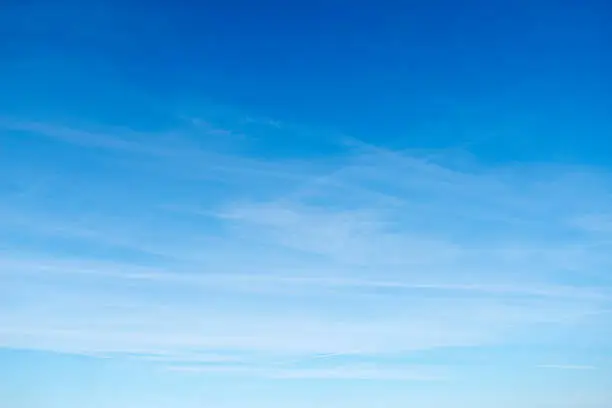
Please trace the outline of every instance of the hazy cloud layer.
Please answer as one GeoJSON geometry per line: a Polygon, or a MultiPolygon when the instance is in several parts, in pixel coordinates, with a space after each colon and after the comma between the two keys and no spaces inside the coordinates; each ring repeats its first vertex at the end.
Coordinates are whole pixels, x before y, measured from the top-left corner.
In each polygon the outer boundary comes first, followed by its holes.
{"type": "MultiPolygon", "coordinates": [[[[601,169],[542,164],[483,165],[467,154],[448,151],[426,152],[396,151],[345,138],[333,140],[342,149],[335,156],[286,159],[260,156],[248,141],[250,126],[268,126],[291,135],[305,131],[282,123],[240,119],[234,129],[217,128],[204,119],[187,121],[183,128],[158,134],[2,119],[2,138],[9,143],[25,137],[48,143],[49,158],[28,167],[6,160],[0,208],[1,246],[0,346],[96,355],[150,359],[175,370],[284,378],[436,379],[444,376],[425,367],[397,367],[384,363],[364,367],[362,360],[375,355],[407,355],[416,351],[576,340],[597,342],[603,332],[609,332],[612,286],[608,271],[612,264],[612,176],[601,169]],[[59,159],[63,150],[79,151],[84,170],[75,171],[72,161],[59,159]],[[334,356],[351,355],[352,362],[338,366],[334,356]],[[565,333],[562,340],[555,340],[553,333],[565,333]],[[100,175],[111,170],[114,177],[100,175]]],[[[542,364],[549,368],[583,367],[542,364]]],[[[33,150],[32,161],[42,154],[33,150]]]]}

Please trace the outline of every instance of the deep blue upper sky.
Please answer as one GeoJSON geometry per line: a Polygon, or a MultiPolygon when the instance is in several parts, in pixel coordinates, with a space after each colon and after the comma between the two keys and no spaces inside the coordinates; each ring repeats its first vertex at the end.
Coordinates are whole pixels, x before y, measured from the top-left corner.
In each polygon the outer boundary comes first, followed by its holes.
{"type": "Polygon", "coordinates": [[[164,120],[158,106],[216,104],[289,122],[315,124],[371,141],[381,140],[399,147],[448,147],[466,143],[485,160],[525,160],[604,161],[612,152],[607,136],[610,132],[610,28],[611,7],[607,1],[456,1],[352,2],[335,0],[331,1],[118,2],[100,1],[12,2],[0,18],[2,29],[2,94],[0,105],[5,112],[71,112],[75,115],[134,125],[138,117],[144,127],[164,120]]]}

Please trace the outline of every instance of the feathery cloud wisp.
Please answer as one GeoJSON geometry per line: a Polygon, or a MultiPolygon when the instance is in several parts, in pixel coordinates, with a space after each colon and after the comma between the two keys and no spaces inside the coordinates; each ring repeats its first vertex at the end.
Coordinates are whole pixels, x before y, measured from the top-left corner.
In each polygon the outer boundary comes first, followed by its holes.
{"type": "Polygon", "coordinates": [[[545,165],[485,166],[446,157],[385,149],[364,144],[352,144],[343,154],[322,159],[292,160],[257,157],[254,152],[219,153],[197,147],[190,132],[181,133],[182,142],[169,144],[163,137],[125,134],[116,136],[50,125],[21,123],[5,128],[53,140],[55,149],[73,148],[105,152],[90,159],[88,174],[72,174],[69,164],[39,164],[28,177],[47,174],[51,165],[55,176],[42,191],[24,195],[3,192],[0,222],[5,231],[0,267],[5,306],[0,314],[0,346],[100,355],[146,355],[179,369],[184,361],[214,363],[222,367],[188,369],[282,377],[339,377],[404,378],[392,366],[335,372],[328,366],[310,369],[302,367],[262,368],[276,361],[301,361],[322,354],[350,355],[357,360],[365,356],[536,341],[554,329],[589,338],[593,332],[572,330],[586,317],[610,308],[612,283],[608,278],[610,238],[585,220],[612,207],[610,175],[587,168],[545,165]],[[120,178],[98,178],[97,171],[109,166],[118,169],[120,178]],[[248,362],[248,368],[234,368],[235,361],[248,362]]]}

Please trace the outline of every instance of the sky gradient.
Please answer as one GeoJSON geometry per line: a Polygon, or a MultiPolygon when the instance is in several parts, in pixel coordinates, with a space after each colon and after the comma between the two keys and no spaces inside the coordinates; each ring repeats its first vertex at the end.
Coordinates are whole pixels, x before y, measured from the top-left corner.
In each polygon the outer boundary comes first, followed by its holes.
{"type": "Polygon", "coordinates": [[[526,1],[286,2],[264,1],[192,2],[34,1],[5,3],[0,20],[0,403],[8,408],[200,408],[404,407],[423,408],[611,408],[612,402],[612,100],[611,5],[604,1],[526,1]]]}

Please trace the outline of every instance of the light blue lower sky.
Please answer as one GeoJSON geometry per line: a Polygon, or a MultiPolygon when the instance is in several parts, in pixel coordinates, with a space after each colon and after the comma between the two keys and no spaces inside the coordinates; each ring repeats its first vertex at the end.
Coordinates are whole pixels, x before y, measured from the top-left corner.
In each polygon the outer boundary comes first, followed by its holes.
{"type": "Polygon", "coordinates": [[[67,401],[73,406],[100,408],[112,406],[138,406],[156,408],[213,406],[218,407],[237,407],[246,405],[256,407],[282,406],[292,408],[314,406],[330,407],[341,405],[361,408],[381,405],[392,407],[498,406],[503,408],[520,406],[539,407],[606,407],[610,397],[607,387],[610,380],[604,380],[604,374],[589,370],[527,370],[519,363],[491,364],[480,363],[473,367],[463,366],[462,377],[447,381],[422,382],[404,381],[311,379],[307,380],[284,379],[272,381],[260,378],[245,377],[228,379],[214,375],[200,375],[167,371],[153,365],[137,361],[123,361],[33,352],[3,352],[1,356],[3,363],[0,391],[4,405],[18,407],[65,407],[67,401]]]}

